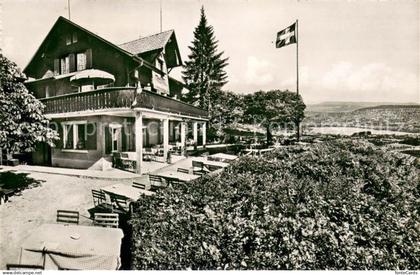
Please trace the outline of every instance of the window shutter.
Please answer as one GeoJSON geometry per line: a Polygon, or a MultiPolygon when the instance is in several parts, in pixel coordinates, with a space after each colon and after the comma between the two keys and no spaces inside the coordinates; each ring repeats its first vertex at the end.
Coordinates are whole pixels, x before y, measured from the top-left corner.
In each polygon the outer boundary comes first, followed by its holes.
{"type": "Polygon", "coordinates": [[[50,126],[51,129],[56,130],[59,136],[59,140],[55,141],[55,144],[56,148],[61,149],[63,148],[63,127],[61,123],[59,122],[54,122],[56,123],[51,123],[50,126]]]}
{"type": "Polygon", "coordinates": [[[124,152],[128,150],[127,145],[127,141],[126,128],[124,127],[122,128],[121,129],[121,133],[122,147],[122,151],[124,152]]]}
{"type": "Polygon", "coordinates": [[[111,127],[107,126],[104,128],[105,132],[105,154],[110,154],[112,150],[111,137],[110,128],[111,127]]]}
{"type": "Polygon", "coordinates": [[[87,137],[86,146],[87,150],[96,150],[97,148],[97,124],[93,122],[89,122],[87,125],[87,137]]]}
{"type": "Polygon", "coordinates": [[[73,72],[76,71],[76,55],[72,53],[73,54],[69,54],[69,72],[73,72]]]}
{"type": "Polygon", "coordinates": [[[92,49],[87,49],[86,52],[86,68],[88,69],[92,68],[92,49]]]}
{"type": "Polygon", "coordinates": [[[60,73],[60,63],[59,59],[54,59],[54,75],[59,75],[60,73]]]}

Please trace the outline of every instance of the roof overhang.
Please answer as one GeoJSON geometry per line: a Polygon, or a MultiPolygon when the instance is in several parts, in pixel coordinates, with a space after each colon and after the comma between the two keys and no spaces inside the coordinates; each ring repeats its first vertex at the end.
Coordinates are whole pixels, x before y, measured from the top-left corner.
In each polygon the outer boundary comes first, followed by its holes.
{"type": "Polygon", "coordinates": [[[29,70],[31,65],[38,56],[42,54],[42,50],[46,45],[49,38],[57,27],[61,24],[68,24],[76,28],[94,38],[106,44],[122,54],[130,58],[136,62],[141,66],[144,66],[158,73],[163,73],[163,72],[145,60],[139,57],[128,52],[114,44],[99,36],[92,32],[69,20],[61,16],[60,16],[54,24],[32,57],[29,62],[26,66],[23,71],[25,74],[29,70]]]}

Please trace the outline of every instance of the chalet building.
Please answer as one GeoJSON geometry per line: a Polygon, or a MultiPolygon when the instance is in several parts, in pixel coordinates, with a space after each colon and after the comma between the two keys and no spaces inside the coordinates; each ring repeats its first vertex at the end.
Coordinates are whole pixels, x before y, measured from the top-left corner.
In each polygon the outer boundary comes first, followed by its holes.
{"type": "Polygon", "coordinates": [[[41,144],[33,156],[33,164],[38,164],[75,168],[89,168],[102,158],[109,159],[114,152],[131,152],[135,160],[135,170],[141,174],[143,154],[151,148],[159,148],[164,161],[173,146],[177,146],[184,150],[189,136],[197,144],[206,144],[206,125],[208,114],[203,110],[178,100],[184,88],[182,83],[170,77],[168,72],[182,64],[174,30],[163,32],[119,45],[114,44],[60,16],[24,70],[28,79],[25,83],[28,88],[45,106],[45,114],[51,121],[51,127],[56,129],[60,136],[60,140],[53,149],[41,144]]]}

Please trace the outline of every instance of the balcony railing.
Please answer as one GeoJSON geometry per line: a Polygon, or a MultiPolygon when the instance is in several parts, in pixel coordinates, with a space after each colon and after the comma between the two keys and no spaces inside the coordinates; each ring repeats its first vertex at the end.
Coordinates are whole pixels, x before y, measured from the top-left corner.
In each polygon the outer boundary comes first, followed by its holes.
{"type": "Polygon", "coordinates": [[[90,110],[97,110],[113,108],[129,108],[134,99],[135,91],[133,88],[105,88],[107,89],[102,89],[85,92],[69,94],[40,99],[45,106],[45,113],[49,114],[54,113],[62,113],[83,111],[90,110]]]}
{"type": "Polygon", "coordinates": [[[207,118],[208,114],[207,112],[201,109],[181,101],[149,91],[143,91],[137,99],[137,103],[135,107],[145,108],[165,112],[174,113],[182,115],[186,115],[190,116],[197,117],[207,118]]]}
{"type": "Polygon", "coordinates": [[[91,110],[99,110],[121,108],[133,108],[131,107],[143,108],[183,115],[205,118],[207,117],[207,112],[203,110],[183,102],[145,90],[139,95],[136,101],[134,100],[136,96],[136,92],[135,88],[131,88],[120,87],[118,88],[108,88],[79,93],[75,93],[63,95],[40,99],[45,106],[44,112],[47,114],[77,112],[91,110]],[[135,106],[132,106],[134,102],[136,102],[135,106]]]}

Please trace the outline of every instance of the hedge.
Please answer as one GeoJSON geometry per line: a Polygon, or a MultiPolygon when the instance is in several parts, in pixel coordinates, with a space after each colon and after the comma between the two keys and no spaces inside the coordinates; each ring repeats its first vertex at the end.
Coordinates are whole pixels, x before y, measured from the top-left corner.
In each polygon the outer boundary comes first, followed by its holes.
{"type": "Polygon", "coordinates": [[[145,197],[137,202],[131,222],[133,231],[132,268],[137,269],[325,269],[419,269],[420,227],[419,219],[420,195],[419,171],[415,164],[415,159],[401,154],[385,152],[365,141],[342,140],[325,142],[304,147],[299,145],[281,148],[263,157],[242,157],[222,173],[163,190],[152,197],[145,197]]]}

